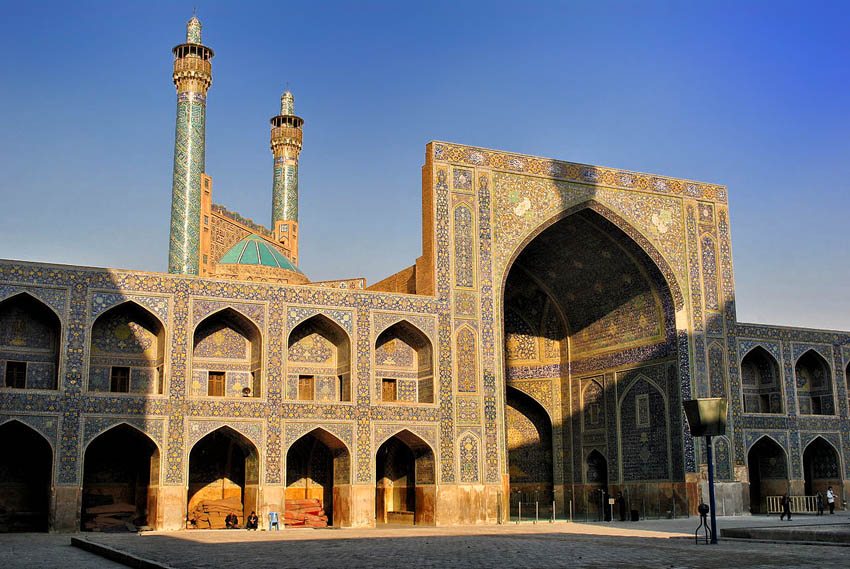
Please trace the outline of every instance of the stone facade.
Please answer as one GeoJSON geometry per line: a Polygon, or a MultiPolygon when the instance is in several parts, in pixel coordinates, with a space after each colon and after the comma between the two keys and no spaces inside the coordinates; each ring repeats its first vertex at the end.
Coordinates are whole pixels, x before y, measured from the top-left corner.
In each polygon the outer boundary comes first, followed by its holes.
{"type": "MultiPolygon", "coordinates": [[[[554,502],[555,513],[597,512],[598,491],[626,493],[632,505],[677,513],[696,510],[705,466],[704,449],[688,435],[681,402],[692,397],[722,396],[729,400],[729,431],[713,441],[717,474],[728,513],[760,509],[764,497],[787,487],[798,495],[831,483],[840,496],[850,490],[850,423],[847,382],[850,333],[743,324],[736,321],[727,192],[720,186],[432,141],[427,147],[423,175],[423,254],[414,265],[368,289],[359,278],[321,283],[282,280],[274,270],[215,275],[215,259],[200,262],[202,275],[149,273],[0,260],[0,428],[30,433],[45,449],[47,527],[62,531],[79,529],[83,510],[107,483],[120,484],[121,473],[97,471],[87,449],[117,432],[144,440],[134,499],[150,527],[182,529],[203,481],[216,480],[262,516],[287,510],[286,499],[319,499],[337,526],[367,526],[390,520],[424,524],[493,523],[510,515],[519,501],[554,502]],[[226,443],[228,472],[216,472],[215,449],[226,443]]],[[[219,206],[202,208],[231,229],[198,246],[218,258],[248,233],[278,244],[273,233],[219,206]]]]}

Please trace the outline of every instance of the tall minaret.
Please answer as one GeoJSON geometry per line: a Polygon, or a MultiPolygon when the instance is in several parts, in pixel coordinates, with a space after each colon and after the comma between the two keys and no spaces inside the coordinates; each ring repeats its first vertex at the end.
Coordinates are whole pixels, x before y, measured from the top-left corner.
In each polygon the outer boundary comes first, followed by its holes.
{"type": "Polygon", "coordinates": [[[281,245],[289,252],[289,257],[293,264],[298,264],[298,159],[302,147],[303,119],[294,115],[294,98],[291,92],[287,91],[281,96],[281,113],[271,119],[271,148],[274,159],[273,196],[272,211],[272,229],[281,245]]]}
{"type": "Polygon", "coordinates": [[[210,61],[214,54],[212,49],[201,44],[201,23],[194,15],[187,23],[186,42],[173,48],[175,58],[173,80],[177,90],[177,108],[173,176],[173,185],[169,253],[169,273],[198,275],[199,263],[201,190],[201,177],[205,170],[205,125],[206,95],[212,79],[210,61]]]}

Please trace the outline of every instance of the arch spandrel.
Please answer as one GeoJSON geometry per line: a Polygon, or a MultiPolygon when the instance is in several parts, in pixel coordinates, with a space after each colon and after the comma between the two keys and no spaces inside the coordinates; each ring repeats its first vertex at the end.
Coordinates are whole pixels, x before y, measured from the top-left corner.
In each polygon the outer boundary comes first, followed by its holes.
{"type": "MultiPolygon", "coordinates": [[[[504,275],[514,259],[527,243],[551,224],[576,211],[589,207],[594,209],[624,230],[623,223],[632,228],[632,236],[659,266],[667,279],[671,289],[686,290],[680,283],[687,283],[686,238],[682,202],[679,198],[649,193],[630,192],[561,181],[496,172],[493,176],[495,259],[496,274],[504,275]]],[[[673,290],[677,308],[681,308],[680,295],[673,290]]]]}

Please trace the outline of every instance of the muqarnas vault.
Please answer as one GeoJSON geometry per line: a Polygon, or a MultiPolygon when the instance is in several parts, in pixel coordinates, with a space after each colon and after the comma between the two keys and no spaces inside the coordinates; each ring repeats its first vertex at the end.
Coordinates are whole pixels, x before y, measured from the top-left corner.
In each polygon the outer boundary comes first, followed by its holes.
{"type": "Polygon", "coordinates": [[[741,323],[736,320],[727,190],[722,186],[439,142],[428,143],[422,173],[422,254],[413,265],[369,287],[361,277],[314,283],[298,268],[298,163],[305,129],[288,91],[271,123],[272,213],[268,228],[215,203],[205,161],[206,98],[211,84],[213,50],[202,43],[200,21],[191,18],[185,41],[173,49],[177,106],[168,274],[0,260],[0,434],[6,443],[0,461],[0,523],[4,528],[70,531],[91,527],[91,509],[123,503],[133,523],[163,530],[198,526],[191,514],[218,500],[237,504],[244,515],[255,509],[265,526],[269,511],[297,521],[300,503],[318,504],[329,525],[496,523],[517,515],[520,503],[536,503],[542,517],[601,516],[604,498],[619,491],[640,515],[679,515],[696,510],[704,484],[705,448],[689,436],[681,404],[685,398],[719,396],[729,399],[728,434],[713,439],[721,513],[764,512],[770,495],[810,495],[831,485],[842,499],[850,487],[850,426],[847,383],[850,333],[741,323]]]}

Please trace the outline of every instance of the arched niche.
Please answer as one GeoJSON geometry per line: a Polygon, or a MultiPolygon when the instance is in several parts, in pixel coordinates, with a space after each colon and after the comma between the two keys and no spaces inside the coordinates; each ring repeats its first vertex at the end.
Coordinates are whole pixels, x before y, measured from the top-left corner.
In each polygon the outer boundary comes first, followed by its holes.
{"type": "Polygon", "coordinates": [[[835,411],[833,395],[832,375],[830,367],[826,360],[816,350],[808,350],[799,357],[795,365],[795,373],[798,403],[800,414],[825,415],[833,415],[835,411]]]}
{"type": "Polygon", "coordinates": [[[142,526],[157,527],[160,468],[160,453],[156,444],[138,429],[122,423],[100,434],[87,445],[84,456],[83,469],[83,486],[81,519],[81,529],[85,531],[98,531],[131,530],[142,526]]]}
{"type": "Polygon", "coordinates": [[[550,504],[554,498],[553,473],[553,454],[552,439],[553,435],[551,419],[545,409],[531,397],[515,388],[508,386],[506,390],[505,417],[506,422],[511,511],[513,516],[518,514],[519,502],[538,502],[550,504]]]}
{"type": "Polygon", "coordinates": [[[283,523],[288,527],[323,527],[329,525],[340,527],[351,526],[350,454],[346,445],[335,436],[323,429],[317,428],[301,437],[290,446],[286,455],[286,492],[283,523]],[[319,519],[322,515],[327,517],[326,521],[319,519]],[[316,514],[317,507],[322,514],[316,514]]]}
{"type": "Polygon", "coordinates": [[[383,442],[378,449],[376,455],[376,523],[381,524],[391,523],[396,524],[434,525],[436,508],[435,463],[434,452],[426,442],[408,430],[403,430],[383,442]]]}
{"type": "Polygon", "coordinates": [[[15,389],[56,389],[58,384],[59,347],[61,335],[61,323],[56,313],[45,304],[26,293],[21,293],[0,302],[0,386],[15,389]]]}
{"type": "Polygon", "coordinates": [[[671,475],[670,464],[669,432],[667,402],[663,391],[653,382],[643,376],[639,376],[629,386],[620,398],[619,406],[621,469],[623,482],[670,480],[671,475]]]}
{"type": "Polygon", "coordinates": [[[586,501],[586,511],[592,519],[605,520],[610,519],[607,501],[609,493],[608,484],[608,462],[604,455],[597,449],[593,449],[587,455],[584,461],[584,480],[585,486],[583,494],[586,501]]]}
{"type": "MultiPolygon", "coordinates": [[[[804,489],[805,495],[811,496],[818,492],[825,496],[828,488],[832,487],[834,492],[838,493],[838,489],[842,488],[842,480],[839,455],[833,445],[820,436],[812,440],[806,447],[803,454],[804,489]]],[[[826,498],[823,503],[826,504],[826,498]]]]}
{"type": "Polygon", "coordinates": [[[767,513],[766,497],[771,496],[780,496],[788,491],[789,484],[787,455],[782,447],[774,440],[767,436],[762,436],[750,449],[747,455],[747,461],[750,489],[750,502],[751,514],[767,513]]]}
{"type": "Polygon", "coordinates": [[[88,390],[95,392],[162,394],[164,389],[165,329],[159,319],[146,309],[134,302],[128,301],[111,308],[99,316],[92,325],[89,367],[88,390]]]}
{"type": "Polygon", "coordinates": [[[351,350],[349,336],[338,324],[320,313],[296,325],[290,334],[288,340],[287,365],[289,386],[288,390],[289,398],[310,401],[351,401],[351,350]]]}
{"type": "Polygon", "coordinates": [[[252,321],[232,308],[227,308],[210,315],[197,325],[193,337],[192,378],[190,391],[193,396],[227,397],[262,397],[262,339],[260,330],[252,321]]]}
{"type": "Polygon", "coordinates": [[[384,402],[407,402],[434,403],[434,369],[432,344],[426,335],[415,326],[404,320],[389,327],[378,336],[375,345],[375,360],[376,376],[380,382],[379,388],[380,400],[384,402]]]}
{"type": "Polygon", "coordinates": [[[0,425],[0,439],[3,451],[0,455],[0,532],[43,532],[48,530],[49,504],[52,483],[53,451],[47,440],[39,433],[30,427],[16,420],[12,420],[0,425]]]}
{"type": "Polygon", "coordinates": [[[244,527],[245,517],[258,508],[259,483],[259,454],[254,444],[247,438],[230,427],[223,426],[206,435],[193,446],[189,455],[188,515],[189,527],[197,529],[224,529],[226,513],[231,511],[236,514],[240,525],[244,527]]]}
{"type": "Polygon", "coordinates": [[[744,409],[744,413],[783,413],[783,392],[779,365],[775,358],[767,350],[760,346],[756,346],[741,359],[741,377],[744,409]]]}

